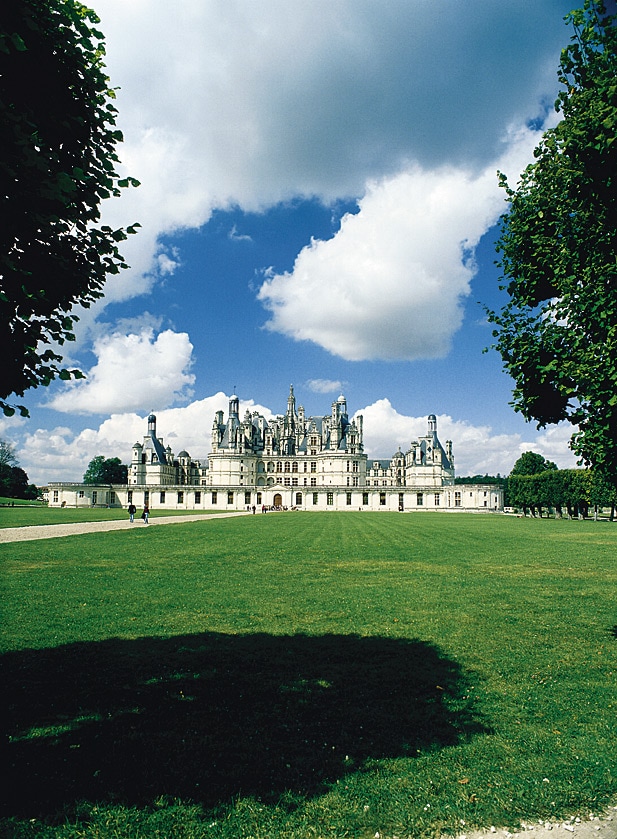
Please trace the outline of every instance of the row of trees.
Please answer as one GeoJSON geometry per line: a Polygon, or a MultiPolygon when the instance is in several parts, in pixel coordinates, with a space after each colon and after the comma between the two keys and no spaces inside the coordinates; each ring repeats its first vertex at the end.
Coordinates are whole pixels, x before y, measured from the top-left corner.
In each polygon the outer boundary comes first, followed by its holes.
{"type": "Polygon", "coordinates": [[[612,521],[617,503],[617,488],[599,469],[571,469],[559,470],[555,463],[532,451],[527,451],[520,456],[508,477],[483,475],[455,479],[455,483],[489,483],[499,485],[504,489],[505,505],[521,509],[526,514],[542,516],[544,510],[554,510],[557,516],[562,516],[566,512],[569,517],[588,517],[590,506],[596,512],[602,508],[610,508],[612,521]]]}
{"type": "Polygon", "coordinates": [[[542,515],[544,509],[553,509],[558,517],[566,512],[569,517],[587,517],[591,506],[596,514],[602,508],[610,508],[610,516],[613,520],[617,501],[617,489],[596,470],[580,469],[569,469],[563,470],[551,469],[535,475],[511,475],[508,481],[508,504],[520,508],[525,514],[542,515]]]}

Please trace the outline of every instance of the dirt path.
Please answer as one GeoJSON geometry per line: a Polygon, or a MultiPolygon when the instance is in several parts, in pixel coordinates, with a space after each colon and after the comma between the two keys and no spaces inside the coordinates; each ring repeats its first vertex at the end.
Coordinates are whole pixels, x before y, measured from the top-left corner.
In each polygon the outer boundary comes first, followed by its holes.
{"type": "MultiPolygon", "coordinates": [[[[130,529],[146,527],[141,519],[137,518],[133,524],[128,519],[124,520],[74,523],[6,528],[0,529],[0,543],[5,543],[55,538],[88,533],[130,529]]],[[[181,524],[189,522],[210,520],[222,518],[249,515],[246,511],[215,514],[203,514],[172,516],[158,516],[150,519],[148,527],[172,524],[181,524]]]]}

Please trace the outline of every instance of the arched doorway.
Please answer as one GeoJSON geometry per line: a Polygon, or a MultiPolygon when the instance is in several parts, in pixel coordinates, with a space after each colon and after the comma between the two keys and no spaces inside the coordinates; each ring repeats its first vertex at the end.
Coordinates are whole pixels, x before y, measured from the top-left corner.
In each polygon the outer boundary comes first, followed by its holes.
{"type": "Polygon", "coordinates": [[[282,507],[282,497],[280,493],[276,493],[274,496],[273,501],[273,505],[275,508],[278,507],[282,507]]]}

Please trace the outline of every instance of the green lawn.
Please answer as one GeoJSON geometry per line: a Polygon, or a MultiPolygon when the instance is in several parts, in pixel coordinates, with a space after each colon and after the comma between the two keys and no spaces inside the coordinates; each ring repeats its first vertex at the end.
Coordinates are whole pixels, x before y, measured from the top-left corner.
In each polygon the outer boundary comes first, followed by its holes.
{"type": "Polygon", "coordinates": [[[8,727],[3,834],[11,837],[236,839],[240,837],[419,837],[542,818],[552,820],[598,812],[617,796],[617,529],[613,524],[448,514],[289,513],[0,545],[2,715],[8,727]]]}
{"type": "MultiPolygon", "coordinates": [[[[40,525],[47,525],[86,522],[122,520],[128,518],[128,510],[121,508],[71,508],[49,507],[32,502],[16,502],[14,506],[0,507],[0,528],[40,525]]],[[[189,510],[168,510],[158,507],[150,511],[151,519],[162,516],[189,515],[200,513],[205,514],[211,511],[189,510]]],[[[139,517],[142,507],[137,510],[137,517],[139,517]]]]}

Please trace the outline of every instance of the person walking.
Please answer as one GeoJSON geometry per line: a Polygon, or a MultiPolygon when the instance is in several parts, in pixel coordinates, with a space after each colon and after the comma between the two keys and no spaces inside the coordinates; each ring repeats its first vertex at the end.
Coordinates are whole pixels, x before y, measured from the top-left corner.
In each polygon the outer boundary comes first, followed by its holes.
{"type": "Polygon", "coordinates": [[[145,524],[147,525],[148,524],[149,512],[149,506],[145,503],[144,506],[142,514],[142,520],[143,518],[145,524]]]}
{"type": "Polygon", "coordinates": [[[128,505],[128,511],[130,519],[130,522],[133,523],[134,521],[134,516],[136,512],[136,508],[134,504],[132,503],[128,505]]]}

